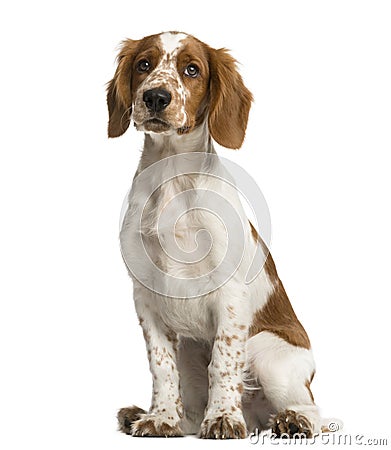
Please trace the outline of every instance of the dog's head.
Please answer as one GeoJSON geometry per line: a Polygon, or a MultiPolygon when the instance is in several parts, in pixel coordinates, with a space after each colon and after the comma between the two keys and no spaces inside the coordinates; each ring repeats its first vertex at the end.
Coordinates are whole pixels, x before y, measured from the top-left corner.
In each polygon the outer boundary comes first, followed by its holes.
{"type": "Polygon", "coordinates": [[[170,32],[146,37],[137,41],[128,39],[123,42],[118,58],[118,65],[113,79],[108,83],[107,98],[109,113],[108,136],[115,137],[122,135],[127,129],[132,118],[137,129],[147,133],[184,134],[188,133],[207,119],[211,136],[222,146],[236,149],[240,147],[244,138],[252,97],[236,68],[236,61],[223,49],[214,49],[189,35],[176,32],[170,32]]]}

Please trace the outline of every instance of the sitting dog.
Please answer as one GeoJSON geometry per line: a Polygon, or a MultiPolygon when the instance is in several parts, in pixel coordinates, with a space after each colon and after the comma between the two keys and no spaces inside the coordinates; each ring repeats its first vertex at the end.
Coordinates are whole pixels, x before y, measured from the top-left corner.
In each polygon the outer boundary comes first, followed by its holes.
{"type": "Polygon", "coordinates": [[[251,430],[271,428],[276,435],[292,437],[298,433],[308,437],[322,430],[322,422],[310,388],[315,371],[315,367],[309,339],[293,310],[266,245],[246,217],[233,184],[223,182],[219,176],[205,176],[209,166],[219,167],[212,140],[227,148],[239,149],[244,139],[252,97],[236,68],[236,62],[225,49],[214,49],[190,35],[177,32],[166,32],[137,40],[125,40],[122,44],[114,77],[108,84],[107,99],[109,113],[108,136],[117,137],[125,133],[132,119],[137,130],[145,132],[144,147],[123,218],[120,239],[123,257],[133,279],[135,308],[144,334],[153,381],[152,405],[147,412],[135,406],[121,409],[118,414],[120,431],[135,436],[179,436],[190,434],[212,439],[245,438],[251,430]],[[201,190],[215,208],[223,207],[226,198],[234,206],[240,219],[237,238],[227,242],[227,223],[223,224],[217,215],[198,207],[199,197],[190,193],[201,190]],[[250,282],[246,281],[247,268],[258,246],[264,257],[256,277],[250,282]],[[187,214],[178,214],[172,228],[170,220],[176,209],[167,207],[173,199],[187,207],[187,214]],[[232,241],[243,244],[243,257],[238,261],[232,241]],[[205,255],[190,261],[185,257],[193,252],[205,255]],[[183,258],[169,255],[176,245],[183,258]]]}

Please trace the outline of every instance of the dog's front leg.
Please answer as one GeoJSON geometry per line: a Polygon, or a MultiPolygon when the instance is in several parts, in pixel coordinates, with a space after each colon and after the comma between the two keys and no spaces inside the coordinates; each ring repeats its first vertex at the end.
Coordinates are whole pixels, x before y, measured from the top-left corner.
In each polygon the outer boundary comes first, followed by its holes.
{"type": "Polygon", "coordinates": [[[245,344],[247,337],[248,327],[246,323],[248,316],[245,312],[247,305],[243,305],[242,301],[234,300],[230,301],[226,299],[218,312],[218,324],[210,363],[208,367],[209,385],[209,398],[205,416],[201,426],[200,437],[212,439],[238,439],[247,437],[247,431],[241,408],[241,399],[243,391],[242,375],[245,362],[245,344]]]}
{"type": "Polygon", "coordinates": [[[169,332],[154,313],[150,306],[141,306],[136,303],[136,308],[143,331],[148,354],[150,368],[153,378],[153,390],[151,406],[148,413],[140,415],[140,418],[132,423],[132,436],[183,436],[179,423],[183,415],[183,408],[179,390],[179,376],[176,363],[176,347],[177,339],[175,335],[169,332]]]}

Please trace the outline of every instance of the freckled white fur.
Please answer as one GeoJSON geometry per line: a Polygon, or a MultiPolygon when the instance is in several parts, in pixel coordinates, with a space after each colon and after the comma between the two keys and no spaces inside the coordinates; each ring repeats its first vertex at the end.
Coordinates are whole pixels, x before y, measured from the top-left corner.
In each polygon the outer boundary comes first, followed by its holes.
{"type": "Polygon", "coordinates": [[[182,411],[182,406],[176,401],[180,398],[179,389],[179,376],[175,361],[175,352],[172,343],[168,338],[160,321],[156,319],[153,306],[156,300],[150,291],[144,288],[135,281],[134,284],[134,297],[136,310],[142,324],[146,339],[146,344],[149,356],[151,372],[154,374],[153,383],[153,401],[148,415],[142,417],[142,420],[148,419],[148,416],[153,415],[157,427],[162,421],[174,427],[181,419],[182,411]],[[172,407],[167,407],[167,405],[172,405],[172,407]]]}
{"type": "Polygon", "coordinates": [[[163,33],[159,36],[160,44],[162,48],[162,54],[159,63],[152,71],[139,87],[134,102],[133,119],[139,131],[146,131],[143,125],[143,121],[148,117],[149,113],[143,100],[143,93],[147,90],[155,88],[166,88],[171,95],[172,99],[166,111],[171,123],[172,128],[164,133],[171,135],[175,134],[177,128],[185,127],[187,118],[186,111],[186,101],[189,94],[183,83],[181,78],[177,70],[177,56],[187,35],[182,33],[177,34],[168,32],[163,33]]]}

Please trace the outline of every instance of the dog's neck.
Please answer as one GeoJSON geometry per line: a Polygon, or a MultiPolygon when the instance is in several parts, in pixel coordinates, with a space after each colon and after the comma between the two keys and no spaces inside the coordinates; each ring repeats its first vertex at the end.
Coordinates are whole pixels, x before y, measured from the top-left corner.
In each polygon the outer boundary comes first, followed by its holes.
{"type": "Polygon", "coordinates": [[[176,134],[178,133],[169,134],[145,133],[144,146],[139,166],[139,171],[162,159],[175,155],[183,153],[196,152],[200,152],[215,153],[211,137],[208,128],[206,121],[190,132],[185,134],[176,134]]]}

